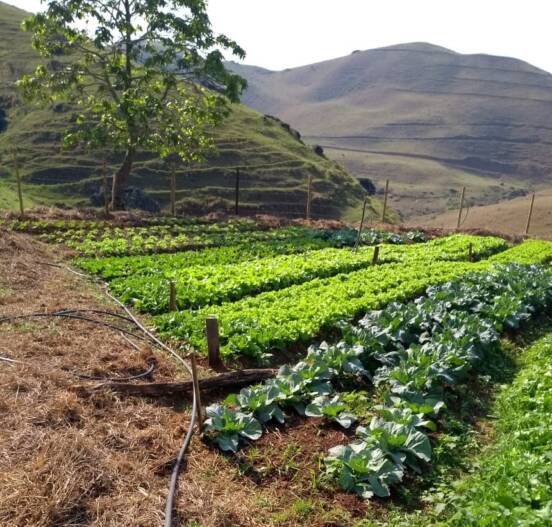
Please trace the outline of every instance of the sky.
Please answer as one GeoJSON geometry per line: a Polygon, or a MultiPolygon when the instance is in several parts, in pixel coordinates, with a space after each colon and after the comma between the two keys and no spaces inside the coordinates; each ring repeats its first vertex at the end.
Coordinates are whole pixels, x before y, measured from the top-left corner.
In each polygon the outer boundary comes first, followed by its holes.
{"type": "MultiPolygon", "coordinates": [[[[461,53],[482,53],[512,57],[524,60],[552,73],[552,0],[221,0],[208,0],[208,10],[214,29],[236,40],[247,52],[245,63],[278,70],[314,63],[346,55],[355,50],[362,50],[408,42],[427,42],[445,47],[461,53]]],[[[36,11],[41,9],[40,0],[3,0],[25,10],[36,11]]]]}

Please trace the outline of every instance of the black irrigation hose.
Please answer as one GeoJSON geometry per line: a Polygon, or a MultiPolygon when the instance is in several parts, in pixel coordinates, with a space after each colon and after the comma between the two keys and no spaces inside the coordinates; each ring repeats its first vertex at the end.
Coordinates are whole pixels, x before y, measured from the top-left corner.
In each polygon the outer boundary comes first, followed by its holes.
{"type": "Polygon", "coordinates": [[[72,372],[71,373],[75,376],[81,379],[86,380],[90,380],[112,382],[125,382],[138,379],[149,376],[154,370],[155,366],[156,365],[152,363],[147,370],[139,374],[133,376],[123,377],[106,377],[94,376],[72,372]]]}
{"type": "Polygon", "coordinates": [[[62,312],[53,312],[49,313],[34,313],[9,317],[0,318],[0,323],[11,322],[17,320],[29,318],[42,318],[57,317],[74,319],[84,321],[98,325],[101,325],[121,332],[141,340],[146,340],[143,336],[139,335],[120,327],[100,320],[62,312]]]}
{"type": "Polygon", "coordinates": [[[173,522],[172,515],[174,507],[174,499],[175,497],[178,478],[183,461],[188,449],[192,437],[197,415],[197,400],[194,392],[192,408],[192,413],[187,431],[175,462],[171,476],[165,511],[164,527],[172,527],[173,522]]]}
{"type": "Polygon", "coordinates": [[[85,308],[80,308],[76,309],[71,309],[56,311],[55,314],[62,314],[85,313],[91,313],[111,316],[129,322],[134,322],[130,318],[111,311],[95,309],[85,308]]]}
{"type": "MultiPolygon", "coordinates": [[[[164,527],[172,527],[174,503],[178,478],[184,458],[186,454],[190,444],[196,422],[198,401],[194,389],[193,396],[192,411],[188,428],[177,456],[171,476],[165,510],[165,514],[164,527]]],[[[115,297],[109,293],[106,284],[106,295],[122,308],[133,321],[137,327],[143,331],[153,342],[176,358],[188,371],[193,376],[192,369],[181,356],[163,343],[142,325],[125,305],[115,297]]]]}

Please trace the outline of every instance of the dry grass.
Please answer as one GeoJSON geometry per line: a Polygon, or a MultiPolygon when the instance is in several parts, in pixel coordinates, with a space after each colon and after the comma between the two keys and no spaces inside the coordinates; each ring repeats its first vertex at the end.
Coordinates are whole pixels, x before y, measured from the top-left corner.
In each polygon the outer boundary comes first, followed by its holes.
{"type": "MultiPolygon", "coordinates": [[[[462,227],[467,229],[484,228],[499,230],[511,234],[522,235],[525,231],[531,200],[531,194],[513,199],[500,202],[495,204],[473,207],[468,210],[462,223],[462,227]]],[[[536,193],[530,231],[529,235],[552,240],[552,189],[546,189],[536,193]]],[[[457,221],[458,210],[452,210],[441,214],[421,216],[410,220],[430,228],[454,227],[457,221]]]]}
{"type": "MultiPolygon", "coordinates": [[[[152,402],[140,399],[121,399],[109,393],[99,393],[85,399],[78,395],[74,387],[82,383],[71,373],[76,371],[96,375],[124,375],[144,370],[152,360],[156,363],[155,380],[184,377],[163,355],[146,348],[139,353],[116,333],[109,329],[71,320],[33,319],[16,324],[0,326],[0,356],[20,361],[16,363],[0,362],[0,525],[7,527],[24,526],[116,526],[124,525],[151,526],[160,524],[168,480],[167,466],[176,453],[187,422],[186,407],[171,401],[152,402]]],[[[107,308],[100,289],[63,269],[35,265],[36,260],[50,261],[61,256],[58,251],[41,245],[27,237],[14,235],[1,231],[0,237],[0,314],[5,315],[79,307],[107,308]]]]}

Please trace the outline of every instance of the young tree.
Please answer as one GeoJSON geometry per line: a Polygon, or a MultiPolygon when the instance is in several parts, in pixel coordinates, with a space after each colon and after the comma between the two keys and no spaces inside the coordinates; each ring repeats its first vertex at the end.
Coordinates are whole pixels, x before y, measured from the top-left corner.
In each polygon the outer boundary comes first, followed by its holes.
{"type": "Polygon", "coordinates": [[[64,137],[65,145],[80,143],[90,148],[110,148],[124,154],[120,167],[113,178],[112,209],[122,208],[122,193],[127,183],[138,148],[156,152],[163,157],[170,153],[177,153],[183,161],[197,161],[211,144],[209,130],[227,114],[229,101],[237,101],[246,84],[242,78],[227,71],[224,66],[222,52],[226,50],[241,58],[246,54],[233,40],[212,31],[204,0],[48,0],[47,9],[25,21],[22,28],[33,32],[33,46],[47,61],[37,67],[33,74],[22,77],[17,83],[27,100],[38,100],[45,104],[58,100],[71,102],[79,110],[74,124],[64,137]]]}

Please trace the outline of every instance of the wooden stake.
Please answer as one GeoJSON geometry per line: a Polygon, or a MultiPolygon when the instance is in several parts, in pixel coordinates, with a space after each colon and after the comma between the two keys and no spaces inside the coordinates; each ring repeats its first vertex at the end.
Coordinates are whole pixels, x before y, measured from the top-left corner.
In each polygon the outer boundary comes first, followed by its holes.
{"type": "Polygon", "coordinates": [[[381,222],[385,224],[385,220],[387,209],[388,198],[389,186],[389,180],[387,179],[386,181],[384,197],[384,201],[382,213],[381,222]]]}
{"type": "Polygon", "coordinates": [[[18,196],[19,201],[20,215],[24,217],[24,208],[22,192],[22,186],[19,168],[18,158],[17,154],[17,150],[15,147],[13,150],[13,155],[14,167],[16,176],[18,196]]]}
{"type": "Polygon", "coordinates": [[[365,197],[363,205],[362,215],[357,237],[354,248],[355,251],[357,249],[360,242],[363,227],[365,218],[366,208],[368,199],[369,198],[365,197]]]}
{"type": "Polygon", "coordinates": [[[176,179],[175,168],[174,164],[172,164],[170,180],[170,211],[172,216],[175,217],[176,215],[176,179]]]}
{"type": "Polygon", "coordinates": [[[459,211],[457,221],[457,230],[460,229],[461,224],[462,220],[462,215],[464,203],[466,187],[463,187],[462,189],[460,201],[459,211]]]}
{"type": "Polygon", "coordinates": [[[529,232],[532,216],[535,197],[535,193],[532,194],[532,195],[529,212],[525,231],[526,236],[529,232]]]}
{"type": "Polygon", "coordinates": [[[473,250],[473,244],[471,243],[469,243],[468,248],[468,258],[471,263],[474,259],[473,250]]]}
{"type": "Polygon", "coordinates": [[[106,218],[108,215],[109,217],[109,202],[108,189],[107,172],[106,161],[104,160],[102,169],[103,183],[104,206],[104,210],[106,218]]]}
{"type": "Polygon", "coordinates": [[[196,358],[195,353],[192,353],[190,358],[191,360],[192,377],[194,393],[195,393],[197,413],[198,423],[198,428],[201,429],[203,422],[203,412],[201,402],[201,396],[199,386],[199,381],[197,371],[196,358]]]}
{"type": "Polygon", "coordinates": [[[239,201],[240,179],[240,168],[236,166],[235,192],[235,215],[238,216],[239,214],[239,201]]]}
{"type": "Polygon", "coordinates": [[[170,281],[169,284],[169,310],[170,312],[175,311],[177,310],[176,299],[176,289],[174,281],[170,281]]]}
{"type": "Polygon", "coordinates": [[[309,173],[307,184],[307,192],[306,213],[306,217],[307,221],[310,220],[311,214],[311,209],[312,187],[312,181],[313,177],[309,173]]]}
{"type": "Polygon", "coordinates": [[[378,246],[377,245],[374,249],[374,251],[372,261],[372,265],[377,265],[379,258],[379,253],[380,247],[378,246]]]}
{"type": "Polygon", "coordinates": [[[206,335],[208,347],[208,366],[216,371],[223,368],[223,364],[220,355],[220,348],[219,333],[218,318],[211,316],[206,318],[206,335]]]}

